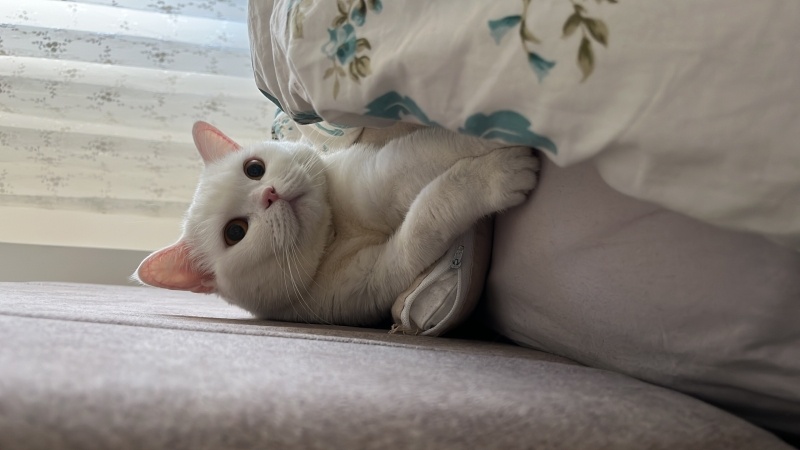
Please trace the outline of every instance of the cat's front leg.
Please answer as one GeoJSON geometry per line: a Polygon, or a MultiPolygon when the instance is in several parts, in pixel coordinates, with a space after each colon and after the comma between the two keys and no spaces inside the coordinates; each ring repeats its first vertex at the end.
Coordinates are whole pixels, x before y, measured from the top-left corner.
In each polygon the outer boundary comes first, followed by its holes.
{"type": "Polygon", "coordinates": [[[513,147],[495,150],[483,156],[461,159],[426,186],[413,202],[401,226],[386,245],[375,266],[373,273],[378,279],[393,281],[398,293],[407,288],[414,278],[443,255],[452,244],[453,239],[467,231],[473,224],[483,217],[522,203],[535,184],[539,162],[530,149],[522,147],[513,147]]]}

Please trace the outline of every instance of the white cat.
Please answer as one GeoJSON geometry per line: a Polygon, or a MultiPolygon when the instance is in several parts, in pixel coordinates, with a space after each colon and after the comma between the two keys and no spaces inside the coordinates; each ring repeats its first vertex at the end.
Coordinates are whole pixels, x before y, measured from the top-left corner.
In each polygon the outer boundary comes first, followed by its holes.
{"type": "Polygon", "coordinates": [[[159,287],[217,294],[262,319],[368,326],[389,318],[391,305],[416,277],[445,253],[455,239],[482,217],[521,203],[535,184],[538,161],[529,148],[506,147],[439,129],[425,128],[388,142],[381,148],[361,144],[329,154],[321,154],[303,144],[269,141],[244,149],[208,123],[197,122],[193,129],[194,141],[206,165],[185,220],[181,239],[175,244],[153,253],[140,264],[136,274],[141,282],[159,287]]]}

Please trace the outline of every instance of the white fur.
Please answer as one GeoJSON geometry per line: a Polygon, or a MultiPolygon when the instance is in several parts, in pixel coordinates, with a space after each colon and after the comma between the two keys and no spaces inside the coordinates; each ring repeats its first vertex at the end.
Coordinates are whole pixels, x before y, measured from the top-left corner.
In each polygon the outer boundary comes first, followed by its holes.
{"type": "Polygon", "coordinates": [[[521,203],[534,185],[538,162],[528,148],[514,147],[495,149],[498,145],[436,129],[423,129],[391,141],[381,148],[359,145],[324,156],[305,145],[272,141],[236,151],[207,164],[185,220],[182,241],[188,244],[190,260],[202,271],[213,274],[214,289],[221,297],[264,319],[371,326],[389,317],[390,308],[398,294],[410,286],[415,277],[444,254],[454,238],[468,230],[479,218],[521,203]],[[228,248],[221,232],[229,220],[247,217],[250,228],[242,241],[228,248]],[[247,178],[242,171],[243,162],[256,155],[266,162],[266,173],[260,181],[247,178]],[[281,200],[264,209],[259,197],[267,186],[273,186],[283,199],[303,195],[293,202],[281,200]]]}

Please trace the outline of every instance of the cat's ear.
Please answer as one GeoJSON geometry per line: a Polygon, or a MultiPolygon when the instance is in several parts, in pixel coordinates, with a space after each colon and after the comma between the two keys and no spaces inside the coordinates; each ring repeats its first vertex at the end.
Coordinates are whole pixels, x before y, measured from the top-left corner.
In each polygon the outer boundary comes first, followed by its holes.
{"type": "Polygon", "coordinates": [[[198,269],[196,265],[189,257],[189,247],[185,242],[181,241],[157,251],[148,256],[139,266],[135,276],[143,283],[157,287],[175,290],[182,290],[200,293],[210,293],[215,292],[214,276],[198,269]]]}
{"type": "Polygon", "coordinates": [[[240,150],[241,146],[227,136],[214,126],[202,121],[198,121],[193,126],[192,133],[195,144],[205,164],[216,160],[228,154],[240,150]]]}

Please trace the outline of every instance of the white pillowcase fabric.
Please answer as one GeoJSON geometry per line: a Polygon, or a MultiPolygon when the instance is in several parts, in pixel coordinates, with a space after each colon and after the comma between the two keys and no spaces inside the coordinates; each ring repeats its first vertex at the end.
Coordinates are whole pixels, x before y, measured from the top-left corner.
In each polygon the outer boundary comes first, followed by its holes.
{"type": "Polygon", "coordinates": [[[488,318],[497,331],[523,345],[564,356],[587,365],[619,372],[698,397],[765,427],[782,432],[800,441],[800,254],[750,234],[721,229],[619,193],[608,187],[591,164],[585,163],[562,169],[543,159],[542,177],[533,196],[524,204],[496,217],[492,260],[481,317],[488,318]]]}
{"type": "Polygon", "coordinates": [[[314,2],[306,0],[249,1],[249,32],[257,87],[299,123],[327,122],[322,130],[334,137],[348,127],[381,126],[400,120],[444,127],[459,132],[538,148],[558,166],[565,167],[594,159],[604,180],[618,191],[720,226],[762,234],[794,248],[800,248],[800,46],[800,3],[772,0],[755,2],[742,0],[659,0],[575,2],[564,0],[471,2],[468,8],[459,0],[428,2],[353,0],[314,2]]]}

